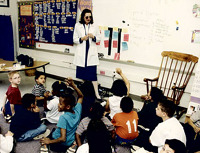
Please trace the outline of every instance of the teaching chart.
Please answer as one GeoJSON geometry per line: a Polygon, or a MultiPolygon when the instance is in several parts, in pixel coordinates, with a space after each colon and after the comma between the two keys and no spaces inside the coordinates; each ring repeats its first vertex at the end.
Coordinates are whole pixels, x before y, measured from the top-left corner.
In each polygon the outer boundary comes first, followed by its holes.
{"type": "Polygon", "coordinates": [[[46,1],[38,1],[34,2],[34,6],[35,26],[35,41],[40,42],[50,43],[61,44],[73,45],[73,36],[74,26],[76,22],[77,14],[77,1],[79,0],[50,0],[46,1]]]}

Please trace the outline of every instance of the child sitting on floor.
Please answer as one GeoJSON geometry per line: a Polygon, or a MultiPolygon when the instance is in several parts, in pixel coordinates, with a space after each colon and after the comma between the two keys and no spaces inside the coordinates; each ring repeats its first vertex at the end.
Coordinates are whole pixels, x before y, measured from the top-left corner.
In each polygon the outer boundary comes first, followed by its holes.
{"type": "Polygon", "coordinates": [[[41,106],[40,107],[44,105],[44,99],[45,97],[49,97],[50,96],[50,92],[46,91],[45,87],[44,86],[44,85],[46,81],[46,77],[44,73],[42,72],[38,72],[38,70],[35,74],[35,81],[36,83],[33,88],[32,93],[32,94],[36,96],[37,104],[37,106],[41,106]]]}
{"type": "Polygon", "coordinates": [[[131,98],[129,97],[123,97],[121,101],[120,106],[123,112],[119,113],[116,113],[113,118],[111,122],[115,126],[116,130],[116,141],[115,139],[116,144],[123,145],[128,145],[126,146],[132,145],[136,138],[137,138],[138,134],[137,126],[138,124],[138,119],[139,119],[136,111],[133,111],[133,102],[131,98]]]}
{"type": "Polygon", "coordinates": [[[18,111],[15,114],[12,118],[12,120],[10,126],[10,131],[14,133],[14,138],[18,141],[28,141],[33,139],[37,139],[37,136],[45,132],[45,135],[47,135],[51,132],[47,129],[46,131],[46,126],[42,124],[41,123],[39,114],[40,110],[36,105],[35,98],[36,97],[32,94],[26,93],[22,98],[22,103],[23,107],[18,111]]]}
{"type": "Polygon", "coordinates": [[[0,153],[10,153],[12,151],[13,147],[13,139],[14,141],[13,137],[13,133],[10,131],[9,131],[5,134],[5,138],[1,133],[0,136],[0,153]]]}
{"type": "Polygon", "coordinates": [[[200,110],[199,110],[195,112],[189,117],[190,116],[186,116],[186,124],[184,125],[184,129],[186,134],[187,142],[186,146],[189,151],[189,153],[191,153],[195,152],[200,151],[200,144],[199,146],[200,142],[200,110]]]}
{"type": "Polygon", "coordinates": [[[89,116],[91,107],[95,101],[96,97],[94,87],[91,81],[85,81],[85,82],[81,84],[80,89],[84,96],[82,106],[82,110],[81,119],[82,119],[89,116]]]}
{"type": "Polygon", "coordinates": [[[129,94],[130,88],[130,84],[128,80],[124,74],[123,74],[121,69],[120,68],[116,68],[116,72],[121,76],[123,80],[121,80],[119,79],[114,81],[111,88],[111,92],[113,93],[113,96],[109,97],[105,106],[105,110],[108,112],[110,111],[109,117],[107,114],[106,116],[111,120],[116,113],[122,112],[121,108],[120,107],[120,102],[123,97],[124,96],[128,96],[129,94]]]}
{"type": "Polygon", "coordinates": [[[87,131],[89,122],[92,120],[90,119],[100,119],[105,125],[109,132],[114,133],[114,127],[110,121],[107,117],[103,116],[104,112],[104,109],[99,102],[94,102],[96,103],[93,103],[92,107],[91,107],[89,116],[82,119],[77,128],[76,133],[76,141],[78,146],[80,146],[83,144],[81,143],[87,142],[87,139],[84,137],[87,131]]]}
{"type": "Polygon", "coordinates": [[[80,146],[77,151],[76,153],[112,153],[111,144],[110,142],[111,138],[109,132],[106,127],[102,120],[99,118],[92,118],[89,123],[87,132],[86,132],[88,140],[88,143],[86,143],[80,146]]]}
{"type": "MultiPolygon", "coordinates": [[[[186,138],[184,130],[182,126],[178,120],[174,117],[173,116],[175,112],[175,105],[172,101],[166,100],[160,100],[156,109],[156,115],[162,118],[163,122],[158,124],[156,128],[155,128],[150,136],[149,140],[152,145],[156,147],[158,147],[158,152],[161,150],[167,138],[168,139],[175,139],[179,140],[185,144],[186,144],[186,138]]],[[[149,149],[146,150],[154,151],[156,150],[152,150],[153,148],[151,150],[149,149]]]]}
{"type": "Polygon", "coordinates": [[[83,95],[79,89],[76,86],[71,78],[68,78],[67,81],[67,85],[71,86],[77,93],[78,95],[78,101],[76,105],[75,103],[75,99],[73,95],[69,94],[65,94],[60,96],[59,100],[58,111],[62,111],[66,112],[62,115],[61,115],[57,124],[57,127],[54,132],[53,130],[48,138],[44,138],[40,140],[42,146],[41,149],[47,148],[46,145],[49,145],[51,151],[62,152],[66,152],[67,149],[71,146],[75,139],[75,132],[78,124],[80,120],[82,107],[81,105],[83,100],[83,95]]]}
{"type": "Polygon", "coordinates": [[[18,71],[12,71],[8,73],[9,81],[12,84],[9,86],[3,101],[3,114],[7,122],[9,123],[11,122],[11,118],[15,113],[15,112],[19,110],[22,104],[21,99],[21,93],[18,87],[19,83],[20,85],[21,79],[20,75],[18,71]]]}
{"type": "Polygon", "coordinates": [[[58,121],[60,116],[63,115],[64,112],[59,112],[58,109],[59,99],[60,95],[66,91],[67,89],[67,88],[66,84],[60,81],[55,81],[52,85],[52,91],[53,99],[48,102],[48,103],[47,105],[47,100],[45,97],[44,102],[44,109],[46,112],[46,119],[51,123],[57,123],[58,121]]]}

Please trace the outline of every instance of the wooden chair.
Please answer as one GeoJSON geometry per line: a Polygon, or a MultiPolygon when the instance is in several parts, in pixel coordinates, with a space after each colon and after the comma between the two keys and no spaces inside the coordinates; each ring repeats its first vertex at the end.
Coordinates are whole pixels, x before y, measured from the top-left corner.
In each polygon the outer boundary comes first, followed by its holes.
{"type": "MultiPolygon", "coordinates": [[[[146,82],[147,94],[147,95],[142,95],[140,98],[145,99],[150,92],[151,87],[153,86],[157,87],[162,90],[165,96],[170,100],[171,100],[178,106],[185,89],[189,81],[196,64],[198,61],[198,57],[188,54],[181,53],[170,51],[163,51],[161,55],[162,55],[162,59],[159,71],[157,77],[153,79],[145,78],[144,77],[144,82],[146,82]]],[[[177,111],[178,115],[177,118],[181,117],[177,111]]],[[[183,114],[182,112],[181,115],[183,114]]]]}

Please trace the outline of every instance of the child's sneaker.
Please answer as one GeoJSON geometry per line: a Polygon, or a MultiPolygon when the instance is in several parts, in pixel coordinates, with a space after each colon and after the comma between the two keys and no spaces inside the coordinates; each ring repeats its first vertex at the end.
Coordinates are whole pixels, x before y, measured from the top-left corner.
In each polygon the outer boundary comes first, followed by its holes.
{"type": "Polygon", "coordinates": [[[5,118],[5,119],[7,123],[10,123],[11,121],[12,116],[8,115],[3,117],[5,118]]]}
{"type": "Polygon", "coordinates": [[[48,153],[49,151],[48,147],[46,146],[48,145],[42,145],[40,148],[40,153],[48,153]]]}
{"type": "Polygon", "coordinates": [[[33,138],[34,140],[38,140],[44,137],[46,137],[50,134],[50,130],[48,129],[46,129],[45,133],[39,135],[33,138]]]}
{"type": "Polygon", "coordinates": [[[68,149],[66,153],[75,153],[77,149],[77,145],[75,141],[74,141],[73,145],[70,147],[68,149]]]}

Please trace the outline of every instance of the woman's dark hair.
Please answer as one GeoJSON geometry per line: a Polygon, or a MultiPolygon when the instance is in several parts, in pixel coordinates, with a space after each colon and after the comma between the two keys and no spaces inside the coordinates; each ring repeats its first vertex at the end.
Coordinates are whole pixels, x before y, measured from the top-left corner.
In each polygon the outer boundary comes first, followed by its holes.
{"type": "Polygon", "coordinates": [[[175,139],[167,139],[165,142],[165,144],[168,144],[170,148],[174,150],[175,153],[186,153],[186,148],[184,144],[184,143],[179,140],[175,139]]]}
{"type": "Polygon", "coordinates": [[[38,79],[41,75],[44,75],[46,80],[46,76],[45,73],[44,72],[36,71],[35,74],[35,82],[37,78],[38,79]]]}
{"type": "Polygon", "coordinates": [[[91,13],[91,19],[90,23],[93,24],[94,23],[93,18],[92,11],[88,9],[84,9],[81,14],[81,17],[79,23],[84,24],[85,24],[85,22],[84,17],[86,13],[91,13]]]}
{"type": "Polygon", "coordinates": [[[87,136],[89,147],[89,153],[109,153],[113,152],[111,150],[110,135],[105,125],[101,120],[91,119],[91,120],[88,126],[87,131],[87,136]]]}
{"type": "Polygon", "coordinates": [[[158,102],[160,103],[158,103],[160,106],[162,111],[166,113],[168,117],[173,117],[173,116],[175,112],[176,107],[173,101],[169,100],[166,100],[164,99],[158,102]]]}
{"type": "Polygon", "coordinates": [[[79,89],[80,89],[84,96],[95,96],[95,92],[94,87],[91,81],[85,81],[85,82],[81,84],[79,89]]]}
{"type": "Polygon", "coordinates": [[[117,79],[119,80],[115,80],[112,85],[111,90],[111,91],[114,95],[122,97],[123,96],[127,95],[127,87],[123,80],[117,79]]]}
{"type": "Polygon", "coordinates": [[[120,108],[121,108],[123,112],[128,113],[132,111],[133,109],[133,102],[131,98],[129,97],[123,97],[121,100],[120,104],[120,108]]]}
{"type": "Polygon", "coordinates": [[[30,93],[28,93],[24,94],[24,96],[22,98],[22,106],[26,108],[32,107],[31,106],[31,104],[35,104],[36,99],[35,101],[35,95],[34,95],[30,93]]]}

